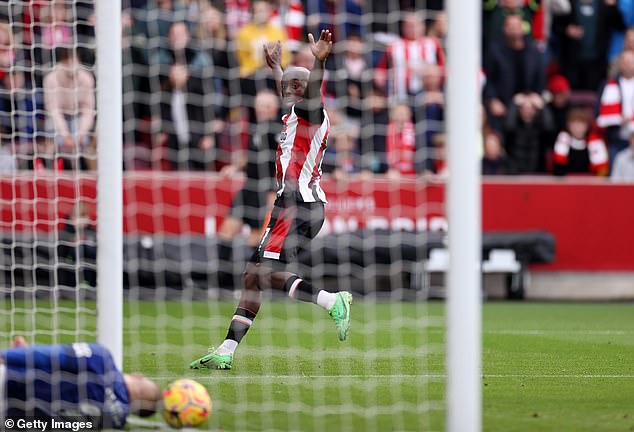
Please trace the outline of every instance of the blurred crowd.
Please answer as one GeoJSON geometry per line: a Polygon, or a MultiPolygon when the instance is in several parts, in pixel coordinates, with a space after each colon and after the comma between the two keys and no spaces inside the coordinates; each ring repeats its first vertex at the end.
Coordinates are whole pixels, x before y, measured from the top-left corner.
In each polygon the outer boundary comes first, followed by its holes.
{"type": "MultiPolygon", "coordinates": [[[[339,180],[354,175],[445,177],[448,171],[445,161],[445,102],[447,18],[442,0],[123,0],[122,22],[123,52],[124,169],[201,170],[230,174],[269,162],[274,149],[261,138],[275,135],[281,114],[271,73],[264,62],[263,44],[283,41],[282,65],[312,66],[313,58],[305,36],[328,27],[334,35],[333,55],[328,59],[323,94],[331,121],[330,148],[323,162],[323,171],[339,180]]],[[[480,147],[484,175],[534,174],[611,176],[617,179],[634,180],[634,0],[482,0],[482,67],[479,79],[482,92],[482,134],[469,144],[480,147]]],[[[96,169],[94,0],[28,0],[7,2],[0,6],[0,173],[20,169],[48,170],[96,169]]]]}

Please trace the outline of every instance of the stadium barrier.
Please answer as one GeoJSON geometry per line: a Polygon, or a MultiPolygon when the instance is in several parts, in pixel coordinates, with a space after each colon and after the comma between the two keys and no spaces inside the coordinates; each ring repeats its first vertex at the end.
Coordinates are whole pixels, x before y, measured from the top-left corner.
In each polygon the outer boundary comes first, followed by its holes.
{"type": "MultiPolygon", "coordinates": [[[[531,271],[634,271],[634,263],[629,252],[634,241],[634,231],[629,228],[634,217],[633,185],[612,183],[603,179],[569,178],[565,179],[525,178],[488,178],[483,183],[483,231],[488,232],[522,232],[539,230],[551,233],[557,242],[557,255],[551,263],[531,265],[531,271]]],[[[242,186],[240,181],[227,181],[214,174],[139,172],[126,174],[124,180],[124,229],[126,235],[202,235],[213,236],[228,211],[233,194],[242,186]]],[[[336,183],[327,179],[322,183],[329,198],[323,235],[368,229],[444,232],[448,228],[444,213],[444,185],[440,182],[423,184],[413,179],[397,182],[381,179],[336,183]]],[[[96,193],[94,176],[31,175],[32,173],[0,178],[0,232],[48,232],[61,230],[67,215],[78,198],[94,207],[96,193]]]]}
{"type": "MultiPolygon", "coordinates": [[[[444,251],[444,234],[437,232],[367,230],[324,235],[314,240],[309,249],[300,253],[298,261],[302,274],[326,284],[341,285],[344,278],[355,293],[379,295],[406,288],[413,292],[403,294],[411,297],[416,291],[423,290],[422,296],[427,299],[429,272],[446,271],[446,268],[429,268],[427,265],[439,251],[444,251]]],[[[242,271],[251,251],[239,237],[233,241],[230,264],[219,258],[216,238],[199,235],[126,235],[124,242],[124,280],[127,288],[169,288],[179,290],[190,288],[202,290],[222,288],[232,290],[240,287],[242,271]],[[229,275],[222,280],[220,274],[229,275]]],[[[57,241],[57,235],[50,233],[40,233],[34,237],[27,234],[2,239],[0,261],[0,285],[19,287],[66,287],[69,295],[74,296],[72,288],[83,282],[94,286],[96,266],[94,253],[88,255],[78,251],[97,246],[91,241],[83,241],[71,257],[69,244],[57,241]]],[[[522,276],[530,264],[551,262],[554,257],[554,240],[548,233],[538,232],[520,233],[485,233],[483,237],[483,272],[489,272],[486,267],[499,262],[494,256],[501,251],[512,251],[517,269],[510,269],[505,266],[488,269],[492,271],[512,273],[507,283],[507,297],[519,298],[523,296],[522,276]]]]}

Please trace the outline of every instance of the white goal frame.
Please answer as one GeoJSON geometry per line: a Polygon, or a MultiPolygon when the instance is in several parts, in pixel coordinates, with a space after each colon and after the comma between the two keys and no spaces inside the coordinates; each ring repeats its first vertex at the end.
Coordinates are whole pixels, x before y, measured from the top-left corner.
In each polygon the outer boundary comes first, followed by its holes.
{"type": "Polygon", "coordinates": [[[447,379],[446,391],[447,409],[447,430],[451,432],[479,432],[481,428],[481,274],[480,270],[481,254],[481,180],[478,148],[480,129],[480,97],[481,3],[476,1],[448,0],[448,63],[447,96],[448,165],[450,172],[447,195],[447,211],[449,226],[449,245],[450,261],[447,292],[447,318],[446,357],[447,379]]]}
{"type": "Polygon", "coordinates": [[[97,340],[110,350],[118,367],[122,370],[123,362],[123,183],[122,96],[122,69],[121,0],[96,0],[95,5],[96,9],[97,119],[97,227],[97,340]]]}
{"type": "MultiPolygon", "coordinates": [[[[480,169],[477,147],[479,130],[480,54],[480,3],[461,0],[448,0],[447,5],[449,30],[448,34],[447,127],[449,140],[448,159],[451,175],[448,182],[447,207],[450,230],[449,240],[450,262],[448,282],[447,317],[447,430],[453,432],[481,431],[481,289],[480,266],[481,244],[481,212],[480,169]]],[[[97,339],[110,349],[118,366],[122,367],[123,349],[123,207],[122,158],[122,111],[121,0],[97,0],[96,5],[97,82],[98,202],[98,218],[97,339]]]]}

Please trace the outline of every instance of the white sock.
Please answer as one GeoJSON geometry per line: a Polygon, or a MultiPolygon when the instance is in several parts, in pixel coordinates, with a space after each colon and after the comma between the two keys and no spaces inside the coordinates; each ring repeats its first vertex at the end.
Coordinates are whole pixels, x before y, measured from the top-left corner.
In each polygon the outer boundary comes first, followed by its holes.
{"type": "Polygon", "coordinates": [[[317,297],[317,304],[327,310],[330,310],[336,301],[336,294],[328,292],[324,290],[320,290],[317,297]]]}
{"type": "Polygon", "coordinates": [[[217,348],[216,352],[219,354],[224,355],[229,354],[233,354],[236,349],[239,343],[235,341],[230,339],[225,339],[221,345],[217,348]]]}

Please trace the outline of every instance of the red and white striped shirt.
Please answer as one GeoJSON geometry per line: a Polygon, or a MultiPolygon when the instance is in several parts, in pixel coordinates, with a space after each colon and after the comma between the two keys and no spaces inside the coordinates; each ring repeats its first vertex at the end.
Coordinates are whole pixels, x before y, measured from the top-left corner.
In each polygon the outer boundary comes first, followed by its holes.
{"type": "Polygon", "coordinates": [[[388,95],[400,98],[404,98],[409,95],[414,95],[420,93],[423,89],[422,74],[416,71],[420,71],[425,64],[435,64],[444,67],[445,63],[444,53],[438,40],[430,37],[424,37],[414,40],[400,39],[393,42],[388,45],[385,55],[380,62],[377,67],[387,72],[390,85],[388,95]]]}
{"type": "Polygon", "coordinates": [[[225,24],[231,39],[235,38],[239,30],[251,21],[250,0],[225,0],[225,24]]]}
{"type": "MultiPolygon", "coordinates": [[[[626,117],[634,121],[634,79],[627,80],[620,77],[617,79],[612,79],[608,81],[603,90],[600,99],[599,114],[596,121],[598,126],[602,128],[617,126],[623,126],[623,118],[626,117]]],[[[629,130],[624,130],[623,136],[629,136],[629,130]]]]}
{"type": "Polygon", "coordinates": [[[554,160],[556,164],[567,165],[570,151],[575,150],[580,151],[587,150],[590,164],[590,171],[595,172],[608,167],[609,161],[608,152],[605,143],[600,134],[595,131],[590,131],[587,137],[583,140],[577,139],[572,136],[566,131],[561,131],[558,136],[554,148],[554,160]]]}
{"type": "Polygon", "coordinates": [[[413,122],[408,121],[400,125],[395,122],[389,122],[386,135],[386,149],[388,164],[389,168],[397,171],[401,174],[409,175],[410,174],[416,174],[415,163],[416,144],[415,139],[415,128],[413,122]]]}
{"type": "Polygon", "coordinates": [[[302,44],[302,39],[304,32],[304,27],[306,18],[303,5],[300,0],[289,0],[286,5],[278,7],[272,11],[270,20],[272,24],[286,30],[287,36],[286,46],[290,50],[296,50],[300,48],[302,44]]]}
{"type": "Polygon", "coordinates": [[[289,113],[282,117],[283,126],[276,158],[276,175],[278,187],[277,195],[281,196],[283,192],[297,191],[297,198],[305,202],[327,202],[325,194],[319,185],[322,173],[321,165],[327,145],[327,140],[330,126],[330,122],[325,109],[321,108],[323,115],[317,112],[320,123],[312,123],[307,119],[312,118],[304,107],[305,103],[301,101],[293,105],[289,113]]]}

